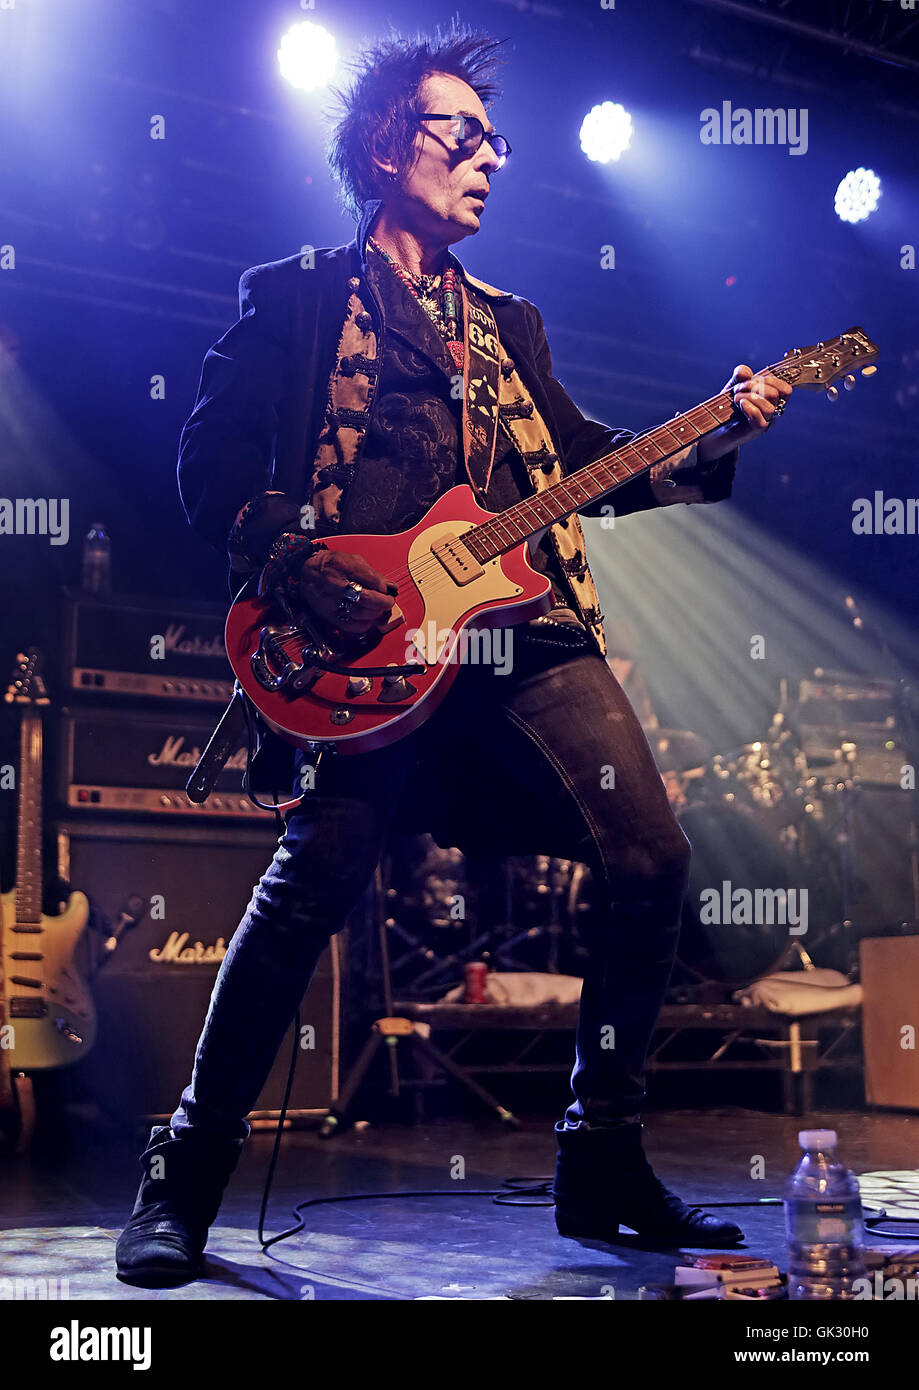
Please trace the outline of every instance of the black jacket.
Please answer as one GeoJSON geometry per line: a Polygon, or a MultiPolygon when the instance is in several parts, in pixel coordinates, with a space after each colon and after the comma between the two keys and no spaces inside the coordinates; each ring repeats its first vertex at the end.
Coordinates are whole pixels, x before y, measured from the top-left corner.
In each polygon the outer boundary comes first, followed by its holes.
{"type": "MultiPolygon", "coordinates": [[[[270,489],[282,493],[259,509],[258,536],[247,535],[245,551],[249,558],[264,557],[273,536],[291,524],[309,495],[317,443],[327,403],[327,390],[349,294],[348,279],[357,274],[366,283],[366,240],[379,203],[367,203],[355,240],[344,246],[316,251],[314,269],[304,268],[298,256],[250,269],[240,279],[240,319],[206,354],[195,408],[182,433],[178,471],[181,496],[192,527],[223,552],[237,515],[246,503],[270,489]]],[[[514,362],[550,432],[564,472],[574,471],[633,438],[632,431],[613,429],[585,417],[555,378],[541,314],[530,301],[484,284],[463,271],[472,291],[487,296],[504,350],[514,362]]],[[[506,799],[487,797],[488,805],[463,806],[454,791],[442,798],[439,788],[454,785],[449,766],[441,775],[428,764],[411,772],[393,823],[398,830],[431,830],[442,845],[458,844],[468,852],[521,853],[548,852],[541,810],[524,788],[506,788],[506,799]]],[[[681,480],[701,483],[706,500],[716,501],[730,493],[736,453],[705,470],[681,470],[681,480]]],[[[658,506],[645,475],[617,490],[615,502],[617,516],[658,506]]],[[[600,501],[584,512],[599,514],[600,501]]],[[[381,340],[383,324],[375,326],[381,340]]]]}
{"type": "MultiPolygon", "coordinates": [[[[366,240],[379,203],[367,202],[355,240],[343,246],[315,251],[315,267],[304,269],[300,255],[252,268],[239,280],[240,318],[205,356],[196,404],[181,436],[178,472],[181,498],[192,527],[222,551],[239,510],[251,499],[271,488],[285,494],[289,504],[276,503],[277,534],[308,497],[313,465],[351,277],[357,274],[366,282],[366,240]]],[[[527,300],[484,284],[463,271],[474,290],[487,295],[505,352],[512,358],[549,429],[564,472],[572,472],[635,437],[631,431],[613,429],[585,417],[552,374],[552,362],[540,311],[527,300]]],[[[616,516],[658,506],[646,475],[617,490],[616,516]]],[[[701,478],[707,501],[729,495],[736,455],[727,455],[701,478]]],[[[584,515],[600,515],[601,501],[585,509],[584,515]]]]}

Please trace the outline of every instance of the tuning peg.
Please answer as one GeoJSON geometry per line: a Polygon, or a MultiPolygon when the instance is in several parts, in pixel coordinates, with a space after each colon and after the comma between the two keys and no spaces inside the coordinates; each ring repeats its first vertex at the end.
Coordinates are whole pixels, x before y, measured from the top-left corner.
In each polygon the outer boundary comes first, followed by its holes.
{"type": "Polygon", "coordinates": [[[830,402],[835,402],[838,398],[839,393],[837,388],[834,386],[829,386],[826,391],[826,396],[830,402]]]}
{"type": "Polygon", "coordinates": [[[877,373],[877,367],[872,365],[861,369],[861,375],[864,377],[870,377],[877,373]]]}
{"type": "Polygon", "coordinates": [[[856,382],[854,375],[849,374],[844,377],[844,386],[847,391],[854,389],[856,382]]]}

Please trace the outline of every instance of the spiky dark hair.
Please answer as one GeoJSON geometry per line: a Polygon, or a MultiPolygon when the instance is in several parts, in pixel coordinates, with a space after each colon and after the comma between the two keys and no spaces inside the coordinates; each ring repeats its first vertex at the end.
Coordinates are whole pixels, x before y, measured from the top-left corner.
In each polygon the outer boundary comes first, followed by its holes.
{"type": "Polygon", "coordinates": [[[330,114],[335,122],[328,153],[329,164],[338,181],[343,208],[358,221],[362,203],[381,194],[381,177],[373,158],[389,159],[403,172],[412,168],[417,127],[413,115],[424,79],[439,72],[460,78],[476,92],[486,109],[499,93],[494,74],[503,57],[499,52],[504,40],[496,40],[455,21],[445,31],[437,27],[431,35],[419,33],[410,38],[393,31],[388,37],[364,48],[352,67],[355,76],[348,90],[332,89],[339,108],[330,114]]]}

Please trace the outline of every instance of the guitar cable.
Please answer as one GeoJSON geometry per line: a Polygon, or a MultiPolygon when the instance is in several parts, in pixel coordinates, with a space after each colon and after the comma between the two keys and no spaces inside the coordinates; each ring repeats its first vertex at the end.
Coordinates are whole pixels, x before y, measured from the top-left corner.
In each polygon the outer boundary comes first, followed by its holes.
{"type": "MultiPolygon", "coordinates": [[[[554,1207],[551,1178],[516,1177],[504,1179],[500,1188],[492,1189],[428,1189],[391,1192],[356,1193],[307,1199],[292,1207],[297,1224],[266,1238],[265,1223],[297,1064],[302,1013],[297,1008],[288,1073],[260,1205],[257,1233],[262,1252],[266,1253],[273,1246],[302,1232],[305,1226],[304,1212],[310,1207],[356,1201],[426,1197],[489,1196],[495,1205],[554,1207]]],[[[283,829],[283,813],[302,804],[305,794],[285,802],[266,803],[260,800],[251,788],[251,768],[258,751],[260,716],[240,687],[247,732],[247,755],[242,784],[246,795],[260,809],[274,812],[279,831],[283,829]]],[[[871,1234],[886,1239],[919,1242],[919,1223],[916,1218],[891,1216],[884,1207],[876,1208],[864,1207],[864,1224],[871,1234]],[[882,1224],[918,1228],[914,1230],[882,1230],[882,1224]]],[[[782,1205],[781,1197],[764,1197],[750,1200],[686,1203],[711,1208],[757,1208],[782,1205]]],[[[316,759],[317,768],[323,753],[321,749],[316,759]]]]}
{"type": "MultiPolygon", "coordinates": [[[[265,1224],[297,1063],[301,1015],[297,1008],[291,1053],[284,1093],[260,1205],[257,1234],[262,1253],[266,1254],[274,1245],[300,1234],[306,1227],[305,1211],[312,1207],[360,1201],[441,1197],[491,1197],[493,1205],[523,1207],[551,1207],[556,1205],[551,1191],[553,1178],[517,1176],[504,1179],[500,1187],[491,1189],[470,1189],[466,1188],[384,1191],[317,1197],[298,1202],[292,1209],[296,1224],[269,1236],[265,1235],[265,1224]]],[[[864,1224],[873,1236],[900,1241],[919,1241],[919,1223],[915,1218],[890,1216],[884,1207],[864,1207],[864,1224]],[[916,1226],[916,1230],[882,1230],[882,1223],[887,1225],[916,1226]]],[[[775,1196],[741,1200],[686,1203],[707,1208],[757,1208],[782,1206],[783,1198],[775,1196]]]]}
{"type": "MultiPolygon", "coordinates": [[[[247,753],[242,782],[244,793],[257,808],[275,813],[276,825],[280,833],[283,827],[283,813],[302,804],[305,794],[284,802],[278,802],[276,791],[272,803],[261,802],[251,785],[251,772],[253,763],[259,752],[261,743],[258,726],[260,718],[242,687],[239,688],[247,732],[247,753]]],[[[317,768],[322,755],[321,750],[316,759],[317,768]]]]}

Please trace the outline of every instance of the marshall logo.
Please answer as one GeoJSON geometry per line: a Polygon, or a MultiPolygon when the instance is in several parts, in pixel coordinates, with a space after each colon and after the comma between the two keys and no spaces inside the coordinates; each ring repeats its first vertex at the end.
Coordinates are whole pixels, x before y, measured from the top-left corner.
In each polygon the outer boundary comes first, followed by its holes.
{"type": "Polygon", "coordinates": [[[151,962],[190,965],[207,964],[220,962],[226,954],[226,944],[223,937],[219,937],[214,944],[206,946],[200,941],[195,941],[191,946],[187,945],[189,932],[180,933],[173,931],[161,948],[151,948],[148,954],[151,962]]]}
{"type": "Polygon", "coordinates": [[[226,660],[226,653],[222,634],[218,633],[209,638],[203,639],[196,634],[185,638],[186,628],[184,624],[169,623],[164,635],[166,651],[186,655],[210,657],[226,660]]]}
{"type": "MultiPolygon", "coordinates": [[[[185,740],[184,736],[175,737],[167,736],[160,750],[147,755],[147,762],[153,766],[195,767],[199,761],[202,754],[196,745],[186,751],[184,748],[185,740]]],[[[246,765],[247,750],[243,746],[226,761],[225,768],[229,770],[244,770],[246,765]]]]}

